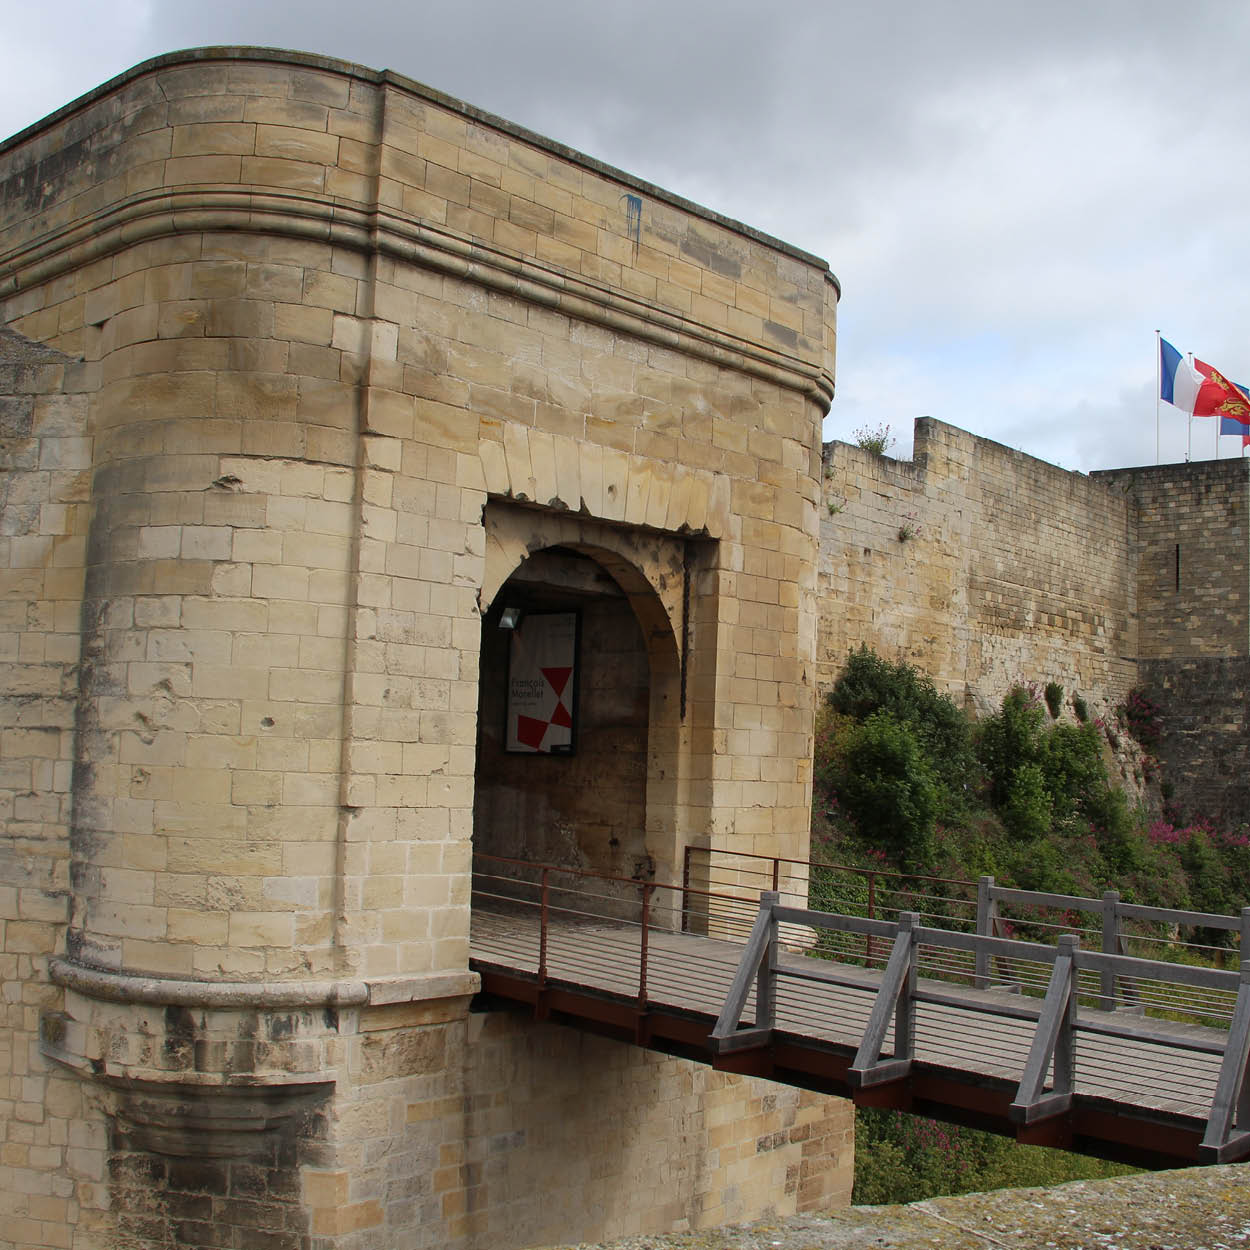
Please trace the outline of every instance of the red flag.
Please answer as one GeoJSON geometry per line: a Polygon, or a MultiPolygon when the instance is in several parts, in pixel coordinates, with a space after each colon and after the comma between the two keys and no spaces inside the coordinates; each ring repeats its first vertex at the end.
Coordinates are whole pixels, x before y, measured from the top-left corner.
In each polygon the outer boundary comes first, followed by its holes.
{"type": "Polygon", "coordinates": [[[1231,418],[1241,423],[1250,422],[1250,399],[1242,388],[1231,382],[1211,366],[1195,358],[1192,365],[1202,378],[1194,403],[1193,415],[1198,417],[1215,416],[1231,418]]]}

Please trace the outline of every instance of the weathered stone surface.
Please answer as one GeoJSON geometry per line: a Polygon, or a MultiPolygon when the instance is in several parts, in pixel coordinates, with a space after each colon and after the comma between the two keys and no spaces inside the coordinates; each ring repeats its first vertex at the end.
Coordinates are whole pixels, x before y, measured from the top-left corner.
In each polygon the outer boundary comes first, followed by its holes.
{"type": "MultiPolygon", "coordinates": [[[[423,1243],[477,1250],[577,1229],[672,1227],[833,1201],[847,1190],[848,1107],[726,1080],[615,1042],[595,1052],[606,1082],[584,1106],[578,1056],[538,1028],[483,1040],[468,1016],[470,880],[473,850],[526,851],[673,884],[687,844],[803,858],[809,842],[813,711],[835,665],[859,641],[919,663],[972,705],[988,703],[1014,680],[1059,681],[1104,709],[1134,682],[1139,652],[1158,664],[1246,657],[1245,468],[1179,466],[1125,483],[1070,474],[935,422],[921,421],[914,464],[835,447],[822,467],[819,426],[831,398],[837,286],[822,261],[396,75],[301,54],[214,48],[141,65],[0,148],[0,966],[0,1234],[27,1245],[208,1238],[289,1243],[306,1235],[354,1250],[423,1243]],[[334,1087],[321,1113],[271,1158],[281,1211],[252,1204],[246,1169],[214,1198],[152,1157],[163,1137],[126,1119],[178,1100],[118,1101],[115,1086],[271,1089],[315,1074],[334,1087]],[[490,629],[504,592],[585,615],[580,760],[509,757],[497,748],[507,650],[490,629]],[[1174,515],[1185,530],[1180,598],[1138,571],[1136,541],[1153,578],[1174,515]],[[583,1157],[601,1107],[638,1134],[583,1157]],[[571,1158],[580,1170],[555,1204],[534,1202],[571,1158]],[[539,1087],[570,1104],[553,1138],[539,1087]],[[1212,515],[1226,527],[1207,564],[1198,540],[1212,515]],[[1189,482],[1180,513],[1167,502],[1172,480],[1189,482]]],[[[1218,676],[1175,670],[1179,697],[1244,727],[1238,693],[1218,702],[1218,676]]]]}
{"type": "Polygon", "coordinates": [[[1135,515],[1123,491],[1095,478],[1067,471],[927,417],[916,421],[914,458],[902,462],[838,442],[827,448],[821,519],[819,663],[822,688],[833,682],[849,650],[865,642],[887,657],[915,663],[956,699],[981,715],[995,707],[1013,683],[1056,681],[1087,699],[1096,716],[1113,706],[1136,681],[1137,593],[1135,557],[1130,538],[1135,515]]]}
{"type": "Polygon", "coordinates": [[[944,1198],[896,1207],[859,1207],[825,1216],[801,1216],[678,1235],[634,1237],[590,1246],[584,1243],[575,1250],[864,1250],[1122,1250],[1224,1250],[1250,1242],[1250,1168],[1240,1165],[1155,1173],[1098,1182],[1077,1182],[1049,1189],[1009,1190],[944,1198]]]}
{"type": "Polygon", "coordinates": [[[0,1244],[187,1244],[498,1247],[611,1228],[661,1228],[837,1200],[849,1181],[851,1119],[845,1103],[716,1075],[615,1041],[588,1050],[548,1029],[485,1030],[468,1012],[470,875],[474,845],[515,854],[534,820],[542,852],[567,839],[588,866],[677,880],[685,844],[713,837],[747,851],[806,853],[810,796],[818,432],[831,395],[836,285],[822,261],[396,75],[302,54],[214,48],[141,65],[0,149],[0,764],[0,1156],[0,1244]],[[504,758],[478,720],[497,722],[507,663],[482,621],[517,571],[529,594],[576,609],[586,588],[546,546],[575,551],[610,592],[586,600],[578,759],[504,758]],[[230,1134],[167,1135],[182,1089],[230,1089],[244,1109],[313,1074],[326,1089],[316,1117],[287,1123],[269,1158],[271,1204],[249,1195],[255,1172],[170,1170],[162,1145],[230,1156],[230,1134]],[[48,1098],[63,1067],[76,1074],[79,1099],[48,1098]],[[601,1110],[623,1135],[587,1152],[601,1110]],[[781,762],[768,783],[751,772],[761,750],[781,762]],[[127,1103],[115,1089],[160,1090],[127,1103]]]}

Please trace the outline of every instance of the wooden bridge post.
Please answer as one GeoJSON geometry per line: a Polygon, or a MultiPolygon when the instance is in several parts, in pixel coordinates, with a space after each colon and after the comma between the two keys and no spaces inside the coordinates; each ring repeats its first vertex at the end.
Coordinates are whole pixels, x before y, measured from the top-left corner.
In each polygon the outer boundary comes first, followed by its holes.
{"type": "MultiPolygon", "coordinates": [[[[1102,953],[1118,955],[1121,951],[1120,917],[1119,910],[1120,896],[1117,890],[1107,890],[1102,895],[1102,953]]],[[[1117,1004],[1117,976],[1113,970],[1105,968],[1100,972],[1100,991],[1099,1008],[1105,1011],[1114,1011],[1117,1004]]]]}
{"type": "Polygon", "coordinates": [[[1059,937],[1060,954],[1067,957],[1068,965],[1067,975],[1068,981],[1066,1000],[1064,1004],[1058,1034],[1055,1040],[1053,1068],[1053,1088],[1055,1092],[1071,1096],[1075,1085],[1075,1034],[1077,1018],[1077,986],[1078,970],[1076,964],[1079,939],[1076,935],[1065,934],[1059,937]]]}
{"type": "MultiPolygon", "coordinates": [[[[1250,1150],[1250,1083],[1247,1079],[1247,1066],[1250,1061],[1250,961],[1243,960],[1240,965],[1240,979],[1238,995],[1204,1137],[1198,1151],[1199,1161],[1222,1163],[1243,1158],[1250,1150]]],[[[1242,920],[1245,925],[1247,908],[1242,910],[1242,920]]]]}
{"type": "Polygon", "coordinates": [[[895,1012],[894,1039],[894,1054],[896,1059],[911,1061],[915,1053],[915,997],[918,974],[918,951],[914,932],[919,926],[919,913],[906,912],[899,915],[899,933],[908,937],[910,954],[903,984],[898,995],[895,1012]]]}
{"type": "MultiPolygon", "coordinates": [[[[978,937],[989,937],[994,935],[997,907],[992,895],[995,878],[991,875],[983,875],[978,879],[977,896],[976,931],[978,937]]],[[[974,956],[974,986],[979,989],[988,989],[990,982],[990,955],[988,949],[978,946],[974,956]]]]}
{"type": "Polygon", "coordinates": [[[768,909],[769,916],[766,952],[760,962],[757,974],[755,1026],[759,1029],[772,1029],[775,1023],[776,1005],[776,977],[778,942],[778,923],[775,917],[775,909],[780,903],[780,894],[775,889],[761,892],[760,900],[761,910],[768,909]]]}
{"type": "Polygon", "coordinates": [[[1008,1110],[1009,1118],[1020,1125],[1026,1126],[1067,1112],[1072,1106],[1075,1072],[1076,985],[1079,939],[1075,934],[1060,935],[1052,973],[1016,1096],[1008,1110]],[[1044,1092],[1047,1075],[1053,1065],[1053,1078],[1050,1093],[1044,1092]]]}

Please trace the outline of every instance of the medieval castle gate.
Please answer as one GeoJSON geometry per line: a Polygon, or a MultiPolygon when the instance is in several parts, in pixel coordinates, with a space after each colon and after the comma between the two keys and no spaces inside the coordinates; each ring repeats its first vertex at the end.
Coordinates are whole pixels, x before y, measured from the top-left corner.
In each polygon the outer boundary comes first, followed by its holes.
{"type": "MultiPolygon", "coordinates": [[[[930,421],[908,466],[819,443],[832,388],[836,284],[821,261],[395,75],[293,54],[217,48],[143,64],[0,147],[0,435],[4,452],[0,891],[0,1245],[517,1246],[833,1205],[849,1192],[849,1106],[469,1007],[477,986],[467,961],[471,849],[672,881],[688,843],[802,857],[807,849],[813,713],[818,690],[847,646],[865,640],[918,660],[973,703],[1017,677],[1062,678],[1110,704],[1134,682],[1140,655],[1182,662],[1188,609],[1175,597],[1145,634],[1146,572],[1168,554],[1166,509],[1141,509],[1144,476],[1085,480],[930,421]],[[516,614],[575,623],[573,706],[541,705],[534,722],[574,721],[575,752],[509,751],[516,614]],[[923,513],[925,542],[903,543],[896,514],[923,513]]],[[[1197,515],[1218,499],[1231,527],[1204,663],[1246,656],[1246,471],[1229,464],[1193,497],[1197,515]]]]}
{"type": "Polygon", "coordinates": [[[10,142],[0,153],[0,321],[7,324],[5,603],[13,715],[2,730],[8,807],[0,891],[10,999],[5,1002],[1,1236],[25,1245],[507,1246],[726,1219],[846,1194],[850,1123],[845,1105],[467,1010],[470,849],[565,856],[578,865],[671,877],[690,838],[803,855],[809,804],[821,422],[831,397],[836,287],[823,262],[393,75],[297,55],[218,49],[149,62],[10,142]],[[579,620],[577,752],[518,756],[503,749],[504,604],[579,620]]]}

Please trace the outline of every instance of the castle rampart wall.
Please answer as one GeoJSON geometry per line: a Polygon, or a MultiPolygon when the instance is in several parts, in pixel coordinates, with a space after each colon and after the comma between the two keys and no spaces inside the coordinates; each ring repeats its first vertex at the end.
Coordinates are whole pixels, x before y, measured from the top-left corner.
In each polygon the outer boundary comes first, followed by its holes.
{"type": "Polygon", "coordinates": [[[1134,517],[1123,492],[1097,478],[1072,473],[929,418],[917,420],[913,460],[900,462],[844,443],[828,444],[821,520],[819,673],[822,690],[832,684],[848,652],[864,643],[887,657],[915,663],[952,696],[980,714],[992,709],[1012,684],[1057,681],[1101,710],[1118,702],[1135,682],[1137,587],[1133,553],[1134,517]]]}
{"type": "Polygon", "coordinates": [[[1135,559],[1140,610],[1139,653],[1143,660],[1246,655],[1250,645],[1250,462],[1239,458],[1096,472],[1091,478],[1125,494],[1137,519],[1132,554],[1135,559]]]}

